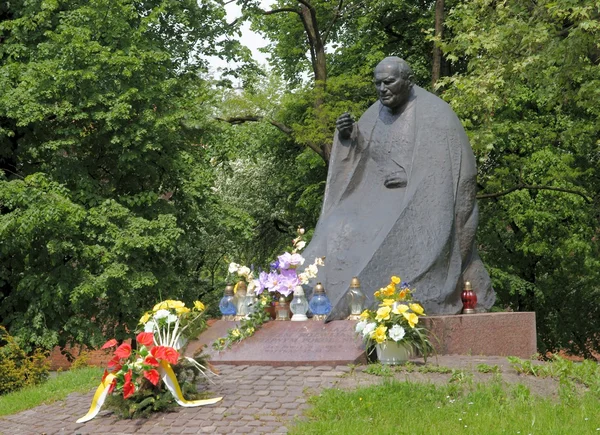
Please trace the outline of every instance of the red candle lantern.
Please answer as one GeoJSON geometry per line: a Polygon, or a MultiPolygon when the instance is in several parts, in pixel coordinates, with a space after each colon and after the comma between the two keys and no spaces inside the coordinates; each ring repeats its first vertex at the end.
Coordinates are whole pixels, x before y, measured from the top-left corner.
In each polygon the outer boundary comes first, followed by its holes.
{"type": "Polygon", "coordinates": [[[462,313],[465,314],[475,314],[475,309],[477,302],[477,294],[473,291],[471,283],[467,281],[465,283],[463,292],[461,294],[461,299],[463,304],[463,308],[462,313]]]}

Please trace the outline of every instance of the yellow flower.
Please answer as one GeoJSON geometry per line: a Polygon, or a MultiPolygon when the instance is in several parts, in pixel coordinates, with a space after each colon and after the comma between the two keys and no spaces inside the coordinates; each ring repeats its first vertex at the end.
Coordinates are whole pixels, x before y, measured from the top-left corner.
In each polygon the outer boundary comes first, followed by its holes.
{"type": "Polygon", "coordinates": [[[175,300],[166,300],[157,304],[153,307],[153,311],[155,312],[161,309],[177,308],[181,308],[185,306],[183,302],[175,300]]]}
{"type": "Polygon", "coordinates": [[[385,341],[386,339],[386,335],[387,327],[381,325],[377,327],[373,333],[372,337],[377,343],[381,343],[385,341]]]}
{"type": "Polygon", "coordinates": [[[397,314],[402,314],[406,312],[409,308],[407,305],[403,304],[398,304],[392,311],[392,313],[397,314]]]}
{"type": "Polygon", "coordinates": [[[201,302],[199,301],[195,301],[194,304],[194,308],[198,311],[204,311],[205,309],[205,305],[201,302]]]}
{"type": "Polygon", "coordinates": [[[381,306],[391,306],[395,302],[394,299],[384,299],[381,304],[381,306]]]}
{"type": "Polygon", "coordinates": [[[362,320],[367,320],[369,318],[369,314],[370,314],[369,310],[365,310],[361,313],[360,318],[362,320]]]}
{"type": "Polygon", "coordinates": [[[403,316],[405,317],[408,322],[410,327],[412,328],[416,327],[415,326],[418,322],[418,317],[415,313],[411,313],[403,312],[403,316]]]}
{"type": "Polygon", "coordinates": [[[377,291],[374,293],[374,295],[376,298],[380,297],[381,293],[381,289],[377,291]]]}
{"type": "Polygon", "coordinates": [[[241,335],[240,330],[236,328],[237,329],[233,329],[231,333],[233,337],[237,338],[238,337],[241,335]]]}
{"type": "Polygon", "coordinates": [[[176,307],[175,310],[177,314],[187,313],[191,311],[189,308],[185,307],[176,307]]]}
{"type": "Polygon", "coordinates": [[[250,335],[254,333],[255,329],[253,327],[249,327],[247,330],[248,335],[250,335]]]}
{"type": "Polygon", "coordinates": [[[391,308],[387,306],[383,306],[385,307],[382,307],[377,310],[376,319],[378,321],[384,320],[388,320],[390,318],[390,314],[391,308]]]}
{"type": "Polygon", "coordinates": [[[395,290],[395,287],[392,283],[385,288],[383,292],[384,296],[391,296],[394,294],[395,290]]]}
{"type": "Polygon", "coordinates": [[[419,315],[424,315],[424,311],[423,307],[419,304],[415,303],[411,304],[409,304],[411,310],[415,313],[419,315]]]}
{"type": "Polygon", "coordinates": [[[142,324],[146,324],[150,318],[152,313],[148,312],[141,317],[139,323],[142,324]]]}
{"type": "Polygon", "coordinates": [[[407,294],[407,290],[405,289],[403,290],[401,290],[398,297],[398,300],[405,300],[407,294]]]}
{"type": "Polygon", "coordinates": [[[392,283],[397,284],[398,284],[402,281],[401,280],[398,276],[392,276],[391,279],[392,283]]]}

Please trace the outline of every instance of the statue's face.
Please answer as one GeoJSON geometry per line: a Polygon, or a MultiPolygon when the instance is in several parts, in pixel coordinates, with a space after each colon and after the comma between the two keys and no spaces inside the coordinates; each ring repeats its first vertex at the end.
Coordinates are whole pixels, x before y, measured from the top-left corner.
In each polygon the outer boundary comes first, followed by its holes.
{"type": "Polygon", "coordinates": [[[408,99],[412,85],[411,81],[401,77],[399,66],[396,62],[389,62],[383,61],[376,66],[374,73],[374,81],[380,101],[384,105],[392,109],[396,108],[404,104],[408,99]]]}

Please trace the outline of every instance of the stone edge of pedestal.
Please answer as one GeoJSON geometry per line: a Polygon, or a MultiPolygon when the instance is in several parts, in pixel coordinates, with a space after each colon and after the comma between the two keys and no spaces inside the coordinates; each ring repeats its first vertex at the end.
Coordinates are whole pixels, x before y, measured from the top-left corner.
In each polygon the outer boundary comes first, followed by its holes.
{"type": "Polygon", "coordinates": [[[450,355],[515,356],[523,358],[531,358],[537,351],[537,340],[535,312],[494,312],[465,315],[445,315],[428,317],[424,322],[430,329],[430,338],[438,355],[450,355]]]}

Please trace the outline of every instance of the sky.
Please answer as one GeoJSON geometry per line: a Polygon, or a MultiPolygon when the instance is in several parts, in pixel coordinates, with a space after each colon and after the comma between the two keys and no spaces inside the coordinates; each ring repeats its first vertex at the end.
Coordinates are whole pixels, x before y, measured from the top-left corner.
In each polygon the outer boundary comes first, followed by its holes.
{"type": "MultiPolygon", "coordinates": [[[[268,42],[260,35],[250,30],[250,23],[245,22],[242,27],[242,35],[241,39],[244,45],[250,49],[255,60],[262,66],[267,66],[268,64],[267,55],[258,51],[259,48],[266,46],[268,42]]],[[[241,15],[241,8],[233,2],[225,6],[227,13],[227,21],[230,22],[237,18],[241,15]]],[[[210,57],[210,68],[212,72],[218,73],[218,68],[223,68],[227,66],[227,62],[216,57],[210,57]]],[[[273,0],[262,0],[261,5],[264,9],[268,9],[273,0]]]]}

